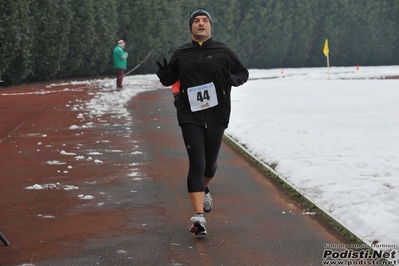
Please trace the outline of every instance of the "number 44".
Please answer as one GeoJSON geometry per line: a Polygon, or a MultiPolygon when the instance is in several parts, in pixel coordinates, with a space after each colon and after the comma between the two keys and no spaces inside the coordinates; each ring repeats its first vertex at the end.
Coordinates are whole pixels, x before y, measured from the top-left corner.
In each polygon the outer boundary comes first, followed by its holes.
{"type": "Polygon", "coordinates": [[[199,91],[197,94],[197,101],[203,102],[204,100],[208,100],[209,102],[210,98],[208,90],[203,90],[205,91],[199,91]]]}

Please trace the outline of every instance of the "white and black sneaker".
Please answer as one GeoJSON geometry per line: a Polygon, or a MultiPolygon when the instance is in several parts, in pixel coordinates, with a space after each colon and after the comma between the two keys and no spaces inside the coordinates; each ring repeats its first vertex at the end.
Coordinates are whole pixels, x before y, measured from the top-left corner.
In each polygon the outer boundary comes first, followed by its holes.
{"type": "Polygon", "coordinates": [[[190,228],[190,232],[195,234],[196,235],[205,235],[207,234],[206,225],[206,220],[204,214],[196,214],[190,219],[193,223],[190,228]]]}
{"type": "Polygon", "coordinates": [[[204,197],[204,201],[203,208],[204,212],[210,212],[212,210],[213,206],[213,202],[210,192],[206,193],[205,193],[204,197]]]}

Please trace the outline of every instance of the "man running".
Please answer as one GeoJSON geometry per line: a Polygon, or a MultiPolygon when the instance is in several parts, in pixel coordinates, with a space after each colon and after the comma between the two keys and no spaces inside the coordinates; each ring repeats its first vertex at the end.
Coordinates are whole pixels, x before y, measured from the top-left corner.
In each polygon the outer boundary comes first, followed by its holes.
{"type": "Polygon", "coordinates": [[[157,75],[163,85],[170,86],[180,79],[179,93],[175,96],[175,104],[177,108],[177,116],[189,158],[189,170],[187,180],[187,186],[194,212],[191,222],[190,233],[207,235],[205,213],[211,211],[213,203],[209,188],[209,184],[215,174],[217,167],[217,160],[225,128],[228,126],[231,108],[231,101],[230,96],[231,86],[240,86],[248,80],[249,75],[248,71],[240,61],[238,57],[228,45],[212,39],[211,35],[212,19],[207,9],[199,8],[189,14],[189,28],[191,32],[191,42],[185,44],[175,50],[168,65],[166,58],[163,63],[157,62],[158,68],[157,75]]]}

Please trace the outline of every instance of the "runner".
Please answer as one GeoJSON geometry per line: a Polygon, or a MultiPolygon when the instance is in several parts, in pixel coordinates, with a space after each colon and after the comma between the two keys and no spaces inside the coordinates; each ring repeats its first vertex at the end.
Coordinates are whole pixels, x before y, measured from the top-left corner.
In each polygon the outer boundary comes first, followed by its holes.
{"type": "Polygon", "coordinates": [[[165,58],[163,64],[156,62],[159,67],[157,75],[163,85],[170,86],[180,79],[179,93],[175,95],[175,105],[177,109],[177,118],[182,131],[183,139],[189,156],[189,170],[187,180],[187,186],[194,212],[191,222],[190,232],[203,235],[207,234],[205,217],[204,212],[212,211],[213,203],[209,188],[209,184],[215,174],[217,167],[217,160],[225,128],[227,128],[229,121],[231,106],[230,94],[232,86],[239,86],[247,81],[249,74],[237,56],[229,46],[221,42],[212,39],[211,35],[212,17],[206,9],[199,8],[189,14],[189,27],[192,34],[190,42],[176,49],[172,56],[169,65],[165,58]]]}

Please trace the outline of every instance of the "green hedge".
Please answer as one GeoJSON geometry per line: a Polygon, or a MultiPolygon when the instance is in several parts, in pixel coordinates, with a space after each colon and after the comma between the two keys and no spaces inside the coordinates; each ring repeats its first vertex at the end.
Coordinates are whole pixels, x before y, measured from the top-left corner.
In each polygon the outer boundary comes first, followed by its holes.
{"type": "MultiPolygon", "coordinates": [[[[190,33],[188,27],[188,13],[197,7],[197,1],[191,0],[83,0],[2,0],[0,4],[0,40],[3,44],[0,50],[0,66],[2,77],[8,84],[76,77],[90,77],[113,74],[112,61],[112,51],[118,39],[125,39],[126,49],[129,54],[128,69],[133,68],[154,48],[152,55],[135,73],[153,73],[157,70],[154,61],[164,58],[169,58],[176,47],[190,40],[190,33]]],[[[296,0],[283,1],[279,0],[220,0],[216,1],[204,0],[200,6],[207,8],[213,17],[213,37],[229,44],[237,53],[248,68],[313,67],[326,66],[326,60],[322,52],[325,39],[329,40],[331,66],[372,65],[399,65],[399,0],[308,0],[304,1],[296,0]]]]}

